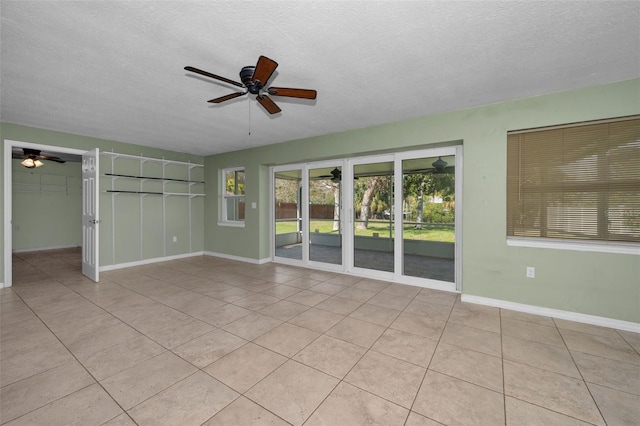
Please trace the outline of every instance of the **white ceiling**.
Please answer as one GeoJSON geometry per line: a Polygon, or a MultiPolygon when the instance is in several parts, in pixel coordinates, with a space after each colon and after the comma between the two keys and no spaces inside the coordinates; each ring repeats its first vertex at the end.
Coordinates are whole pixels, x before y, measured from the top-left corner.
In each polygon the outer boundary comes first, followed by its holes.
{"type": "Polygon", "coordinates": [[[290,1],[1,1],[1,99],[0,120],[8,122],[201,155],[208,155],[329,133],[586,86],[640,77],[640,2],[636,1],[290,1]],[[283,112],[270,117],[251,95],[215,106],[205,101],[236,91],[233,86],[184,71],[187,64],[239,82],[240,67],[255,64],[259,55],[266,55],[280,64],[270,83],[276,86],[316,89],[319,97],[314,101],[273,97],[283,112]]]}

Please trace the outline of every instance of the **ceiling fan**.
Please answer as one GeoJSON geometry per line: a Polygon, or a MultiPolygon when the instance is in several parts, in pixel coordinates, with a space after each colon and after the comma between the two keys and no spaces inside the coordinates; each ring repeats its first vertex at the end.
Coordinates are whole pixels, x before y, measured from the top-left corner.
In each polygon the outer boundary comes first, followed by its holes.
{"type": "Polygon", "coordinates": [[[31,149],[27,148],[22,148],[23,154],[14,151],[12,154],[12,158],[22,159],[24,160],[20,163],[27,168],[35,168],[40,167],[44,165],[41,160],[52,161],[60,163],[65,163],[65,160],[63,160],[58,157],[42,155],[40,150],[31,149]]]}
{"type": "MultiPolygon", "coordinates": [[[[317,177],[320,179],[324,179],[329,178],[333,182],[340,182],[342,177],[341,170],[337,167],[335,167],[330,173],[330,175],[321,175],[317,177]]],[[[354,180],[358,180],[359,178],[354,176],[354,180]]]]}
{"type": "Polygon", "coordinates": [[[264,56],[260,56],[255,66],[246,66],[242,68],[239,74],[242,83],[235,81],[186,65],[185,70],[203,75],[245,89],[244,91],[236,92],[210,100],[207,102],[218,104],[244,95],[248,93],[255,94],[257,100],[265,109],[269,114],[275,114],[281,111],[278,105],[268,96],[278,96],[307,99],[315,99],[317,94],[316,90],[276,87],[267,87],[268,81],[279,64],[275,61],[264,56]]]}
{"type": "Polygon", "coordinates": [[[447,174],[454,173],[454,167],[447,167],[448,163],[440,158],[432,163],[433,169],[430,173],[435,177],[438,178],[444,177],[447,174]]]}
{"type": "Polygon", "coordinates": [[[330,173],[330,175],[321,175],[317,177],[321,179],[330,178],[331,181],[336,182],[340,182],[341,180],[341,170],[336,167],[330,173]]]}
{"type": "Polygon", "coordinates": [[[427,169],[417,170],[411,170],[407,173],[411,173],[432,174],[436,178],[441,178],[448,174],[451,174],[455,172],[455,167],[452,166],[448,167],[448,163],[438,156],[438,159],[432,163],[432,167],[427,169]]]}

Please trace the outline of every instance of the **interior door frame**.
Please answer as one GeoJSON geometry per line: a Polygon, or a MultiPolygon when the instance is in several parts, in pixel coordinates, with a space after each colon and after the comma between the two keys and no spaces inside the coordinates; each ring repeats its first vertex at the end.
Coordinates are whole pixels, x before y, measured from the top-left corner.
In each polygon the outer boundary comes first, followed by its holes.
{"type": "Polygon", "coordinates": [[[13,189],[12,174],[13,170],[12,163],[12,151],[14,147],[51,151],[61,153],[79,155],[86,153],[86,150],[76,149],[19,141],[4,139],[4,212],[4,278],[3,287],[12,287],[12,256],[13,252],[12,227],[12,195],[13,189]]]}

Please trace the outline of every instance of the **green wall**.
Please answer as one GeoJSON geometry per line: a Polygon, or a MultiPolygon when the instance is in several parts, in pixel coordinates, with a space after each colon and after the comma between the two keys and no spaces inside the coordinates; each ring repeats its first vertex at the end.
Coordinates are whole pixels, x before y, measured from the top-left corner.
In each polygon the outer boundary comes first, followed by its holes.
{"type": "MultiPolygon", "coordinates": [[[[100,266],[132,262],[159,257],[201,252],[204,248],[204,197],[192,198],[184,196],[144,196],[125,194],[112,195],[100,192],[100,266]],[[172,236],[177,237],[177,242],[173,242],[172,236]]],[[[0,156],[0,164],[4,164],[4,144],[7,140],[52,146],[51,151],[55,151],[55,147],[89,150],[97,147],[102,151],[111,151],[124,154],[203,164],[204,157],[165,150],[155,149],[131,144],[23,126],[10,123],[0,123],[0,137],[4,143],[0,156]]],[[[161,176],[162,170],[161,164],[153,162],[144,163],[144,169],[140,170],[140,162],[121,158],[113,163],[110,156],[100,156],[100,173],[113,171],[124,174],[161,176]],[[116,165],[112,171],[112,164],[116,165]]],[[[28,237],[30,247],[22,247],[22,237],[25,227],[20,224],[20,231],[13,234],[18,235],[14,249],[47,247],[58,245],[38,237],[34,231],[28,237]]],[[[76,212],[70,203],[68,207],[69,218],[77,218],[75,225],[65,220],[64,229],[73,235],[81,231],[80,203],[76,212]]],[[[61,227],[59,213],[46,212],[48,218],[40,218],[42,225],[50,228],[61,227]]],[[[187,167],[168,165],[165,171],[167,177],[185,178],[187,167]]],[[[17,217],[31,210],[22,204],[21,195],[12,200],[18,202],[15,223],[22,224],[27,217],[17,217]]],[[[115,185],[123,189],[128,185],[134,188],[140,188],[141,181],[119,179],[115,185]]],[[[203,168],[193,168],[192,175],[193,180],[204,180],[203,168]]],[[[102,190],[111,188],[112,178],[100,177],[100,186],[102,190]]],[[[167,184],[166,192],[184,192],[187,187],[167,184]]],[[[4,174],[0,179],[2,215],[4,221],[4,174]]],[[[53,170],[54,166],[50,162],[38,169],[42,171],[53,170]]],[[[0,273],[0,282],[4,281],[5,266],[3,261],[0,273]]],[[[0,236],[4,241],[4,229],[0,226],[0,236]]],[[[204,192],[204,184],[195,189],[199,192],[204,192]]],[[[4,247],[0,247],[0,254],[4,260],[4,247]]],[[[154,185],[152,181],[146,181],[144,185],[154,185]]],[[[143,190],[152,190],[155,188],[144,186],[143,190]]]]}
{"type": "MultiPolygon", "coordinates": [[[[640,114],[640,80],[636,79],[420,118],[373,127],[212,156],[206,158],[111,141],[33,128],[7,123],[0,124],[0,138],[18,141],[87,150],[96,147],[109,151],[182,161],[204,162],[205,198],[194,198],[191,206],[193,251],[203,250],[253,259],[269,258],[269,166],[330,158],[341,158],[381,152],[411,150],[453,141],[462,141],[464,148],[463,184],[463,293],[478,296],[635,322],[640,322],[640,260],[638,256],[506,246],[506,131],[621,116],[640,114]],[[246,225],[243,229],[217,226],[219,195],[218,169],[236,166],[246,167],[246,225]],[[525,266],[536,266],[536,279],[525,279],[525,266]],[[257,202],[257,209],[250,208],[252,202],[257,202]]],[[[120,194],[115,198],[101,196],[101,214],[107,215],[113,201],[119,216],[100,225],[102,237],[114,229],[120,238],[117,244],[118,263],[138,260],[141,249],[145,258],[157,257],[156,245],[160,244],[157,217],[149,213],[160,207],[159,198],[148,197],[129,200],[120,194]],[[146,242],[141,245],[128,237],[142,234],[146,242]]],[[[167,196],[168,238],[179,233],[177,246],[170,246],[167,255],[184,253],[184,215],[188,214],[185,206],[167,196]]],[[[115,250],[101,239],[101,263],[107,266],[111,260],[102,257],[115,250]]],[[[0,175],[1,191],[5,188],[0,175]]]]}
{"type": "Polygon", "coordinates": [[[341,158],[381,152],[411,150],[453,141],[462,141],[464,149],[463,182],[463,293],[478,296],[635,322],[640,322],[640,258],[636,255],[612,254],[516,247],[508,247],[506,243],[506,139],[508,131],[606,118],[640,114],[640,79],[621,82],[496,104],[372,127],[206,157],[206,192],[211,195],[205,199],[205,247],[207,251],[255,259],[269,258],[269,183],[268,166],[329,158],[341,158]],[[219,194],[218,170],[222,168],[244,166],[246,170],[246,203],[258,202],[257,210],[248,209],[245,228],[222,227],[217,225],[219,194]],[[525,278],[525,266],[536,266],[536,279],[525,278]]]}
{"type": "Polygon", "coordinates": [[[12,224],[12,246],[14,250],[29,250],[49,248],[78,246],[82,246],[82,230],[78,225],[81,221],[82,196],[81,187],[81,164],[77,162],[58,163],[51,161],[46,161],[44,166],[32,169],[28,169],[21,165],[20,160],[14,159],[12,169],[12,179],[13,183],[12,200],[13,219],[12,224]]]}

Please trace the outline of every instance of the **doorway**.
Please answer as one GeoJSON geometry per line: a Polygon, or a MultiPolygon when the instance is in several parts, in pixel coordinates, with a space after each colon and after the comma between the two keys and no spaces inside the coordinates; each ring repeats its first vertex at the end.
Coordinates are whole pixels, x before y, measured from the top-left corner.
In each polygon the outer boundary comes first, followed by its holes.
{"type": "MultiPolygon", "coordinates": [[[[23,148],[50,153],[56,153],[62,157],[68,156],[81,158],[86,153],[82,150],[46,145],[36,144],[27,142],[8,140],[4,140],[4,222],[3,226],[4,232],[4,287],[10,287],[13,282],[12,270],[13,264],[13,228],[12,224],[13,212],[13,190],[14,186],[13,177],[13,168],[12,153],[15,148],[23,148]]],[[[82,206],[88,202],[97,206],[97,196],[88,201],[83,194],[82,206]]],[[[76,225],[80,227],[80,222],[76,225]]]]}

